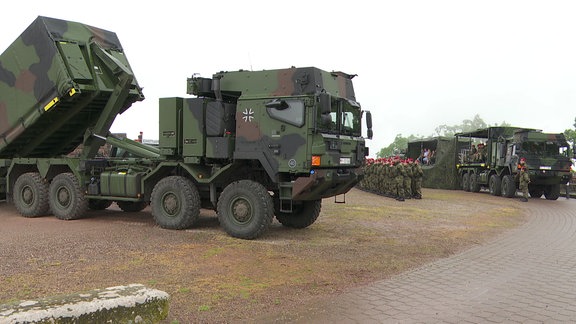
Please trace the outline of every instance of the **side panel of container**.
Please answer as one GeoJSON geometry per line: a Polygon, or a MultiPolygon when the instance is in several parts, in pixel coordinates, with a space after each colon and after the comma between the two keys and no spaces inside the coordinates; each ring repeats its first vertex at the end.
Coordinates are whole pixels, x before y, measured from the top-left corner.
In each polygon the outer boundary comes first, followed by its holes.
{"type": "MultiPolygon", "coordinates": [[[[51,157],[67,154],[82,142],[86,129],[94,125],[103,111],[107,101],[118,81],[113,72],[94,56],[94,48],[106,51],[128,70],[129,66],[115,33],[79,23],[39,16],[0,56],[0,157],[9,158],[13,156],[34,157],[51,157]]],[[[135,80],[131,93],[120,112],[124,111],[135,101],[144,99],[135,80]]]]}

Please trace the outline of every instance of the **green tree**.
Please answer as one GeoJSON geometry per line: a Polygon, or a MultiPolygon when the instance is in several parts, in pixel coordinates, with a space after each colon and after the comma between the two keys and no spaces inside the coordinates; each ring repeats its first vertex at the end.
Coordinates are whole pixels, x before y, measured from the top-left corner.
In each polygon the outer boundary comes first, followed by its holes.
{"type": "MultiPolygon", "coordinates": [[[[430,136],[452,136],[457,133],[474,131],[478,129],[490,127],[477,113],[472,119],[466,119],[462,121],[462,124],[449,126],[445,124],[436,127],[435,132],[436,133],[430,136]]],[[[402,134],[397,134],[393,142],[388,146],[380,150],[376,155],[378,157],[387,157],[399,154],[407,149],[408,143],[410,141],[423,138],[422,136],[416,135],[411,135],[407,137],[403,137],[402,134]]],[[[512,126],[504,120],[500,125],[496,124],[493,126],[512,126]]],[[[571,143],[576,143],[576,130],[572,130],[574,133],[574,137],[575,141],[571,143]]],[[[575,128],[576,126],[576,118],[575,120],[575,128]]]]}
{"type": "Polygon", "coordinates": [[[423,137],[419,136],[411,135],[407,137],[403,137],[402,134],[397,134],[394,140],[391,144],[386,147],[381,149],[377,154],[378,159],[379,158],[393,156],[404,153],[408,146],[408,142],[414,140],[418,139],[423,137]]]}
{"type": "Polygon", "coordinates": [[[476,114],[473,119],[467,119],[463,120],[462,124],[450,126],[445,124],[440,126],[436,127],[435,131],[437,136],[452,136],[457,133],[474,131],[475,130],[488,127],[485,121],[477,114],[476,114]]]}
{"type": "Polygon", "coordinates": [[[576,143],[576,118],[575,118],[573,126],[574,126],[574,129],[566,129],[564,132],[564,134],[567,140],[570,145],[570,150],[572,153],[573,154],[572,150],[574,146],[576,143]]]}

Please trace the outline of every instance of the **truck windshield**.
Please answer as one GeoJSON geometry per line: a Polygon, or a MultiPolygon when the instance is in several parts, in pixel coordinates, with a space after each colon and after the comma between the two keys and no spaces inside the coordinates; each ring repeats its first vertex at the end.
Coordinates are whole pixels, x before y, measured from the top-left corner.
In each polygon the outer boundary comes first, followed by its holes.
{"type": "Polygon", "coordinates": [[[543,157],[550,157],[567,156],[568,146],[555,142],[548,141],[546,142],[523,142],[521,148],[523,153],[527,155],[533,155],[543,157]]]}
{"type": "Polygon", "coordinates": [[[333,134],[337,134],[355,136],[361,136],[361,112],[360,105],[353,101],[340,98],[332,98],[330,115],[318,117],[318,129],[322,132],[333,134]]]}

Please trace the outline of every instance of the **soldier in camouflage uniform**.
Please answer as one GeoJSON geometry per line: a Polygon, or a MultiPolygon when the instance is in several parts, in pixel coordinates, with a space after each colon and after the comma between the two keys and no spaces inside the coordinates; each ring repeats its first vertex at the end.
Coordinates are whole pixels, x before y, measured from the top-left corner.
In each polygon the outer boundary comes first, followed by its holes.
{"type": "Polygon", "coordinates": [[[405,159],[403,162],[404,167],[406,172],[406,174],[404,177],[404,193],[405,199],[411,199],[413,195],[412,190],[412,176],[413,178],[412,171],[412,163],[411,159],[405,159]]]}
{"type": "Polygon", "coordinates": [[[381,176],[382,164],[381,159],[377,159],[374,166],[373,186],[373,191],[378,194],[380,194],[380,182],[381,176]]]}
{"type": "Polygon", "coordinates": [[[388,196],[392,198],[396,198],[397,196],[396,181],[396,173],[397,173],[395,165],[395,161],[391,158],[388,163],[388,176],[387,180],[388,188],[388,196]]]}
{"type": "Polygon", "coordinates": [[[387,187],[387,196],[390,197],[394,198],[396,197],[395,182],[395,168],[392,160],[390,159],[389,159],[386,165],[387,173],[386,183],[387,187]]]}
{"type": "Polygon", "coordinates": [[[369,190],[369,183],[372,175],[371,172],[372,167],[373,159],[369,158],[371,159],[366,159],[366,163],[364,167],[364,177],[361,181],[358,186],[363,190],[369,190]]]}
{"type": "Polygon", "coordinates": [[[416,160],[412,165],[412,172],[413,176],[412,185],[412,189],[413,195],[415,199],[421,199],[422,197],[422,185],[423,171],[421,166],[418,160],[416,160]]]}
{"type": "Polygon", "coordinates": [[[530,182],[530,178],[525,166],[523,165],[520,170],[518,174],[519,180],[519,187],[522,192],[523,197],[522,195],[521,201],[526,202],[528,201],[528,187],[530,182]]]}
{"type": "Polygon", "coordinates": [[[403,164],[399,158],[398,157],[395,161],[396,181],[396,200],[401,201],[405,201],[404,182],[404,178],[406,175],[406,169],[405,169],[403,164]]]}

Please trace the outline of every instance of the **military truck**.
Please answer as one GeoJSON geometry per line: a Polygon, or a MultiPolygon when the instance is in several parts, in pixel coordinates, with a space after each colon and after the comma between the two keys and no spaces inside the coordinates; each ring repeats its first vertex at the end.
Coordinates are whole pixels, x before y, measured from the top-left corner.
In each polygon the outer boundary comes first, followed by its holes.
{"type": "Polygon", "coordinates": [[[12,202],[24,217],[33,217],[50,214],[65,220],[81,218],[88,209],[104,209],[114,202],[124,211],[139,211],[149,205],[156,223],[167,229],[183,229],[193,226],[198,219],[201,207],[215,209],[221,225],[230,236],[247,239],[257,238],[266,231],[275,216],[282,225],[295,228],[304,228],[313,224],[319,215],[323,198],[343,195],[362,178],[361,167],[368,152],[362,132],[362,118],[367,123],[366,137],[372,138],[371,116],[356,100],[351,75],[341,72],[328,72],[312,67],[257,71],[218,72],[210,78],[194,77],[187,80],[187,93],[195,97],[160,98],[159,103],[159,141],[156,147],[113,136],[108,132],[116,116],[145,98],[115,33],[80,23],[39,16],[0,57],[0,197],[12,202]],[[106,143],[130,152],[137,158],[97,157],[98,148],[106,143]],[[80,144],[84,147],[76,158],[67,155],[80,144]]]}
{"type": "Polygon", "coordinates": [[[556,200],[560,195],[560,187],[566,184],[570,178],[571,161],[568,155],[569,146],[563,134],[544,133],[540,130],[515,127],[490,127],[474,131],[456,134],[456,143],[467,142],[468,146],[459,148],[456,167],[460,179],[461,188],[466,191],[477,192],[486,187],[492,195],[500,195],[506,197],[515,197],[518,186],[516,176],[519,171],[519,161],[524,158],[530,177],[529,192],[531,197],[540,198],[543,194],[547,200],[556,200]]]}

